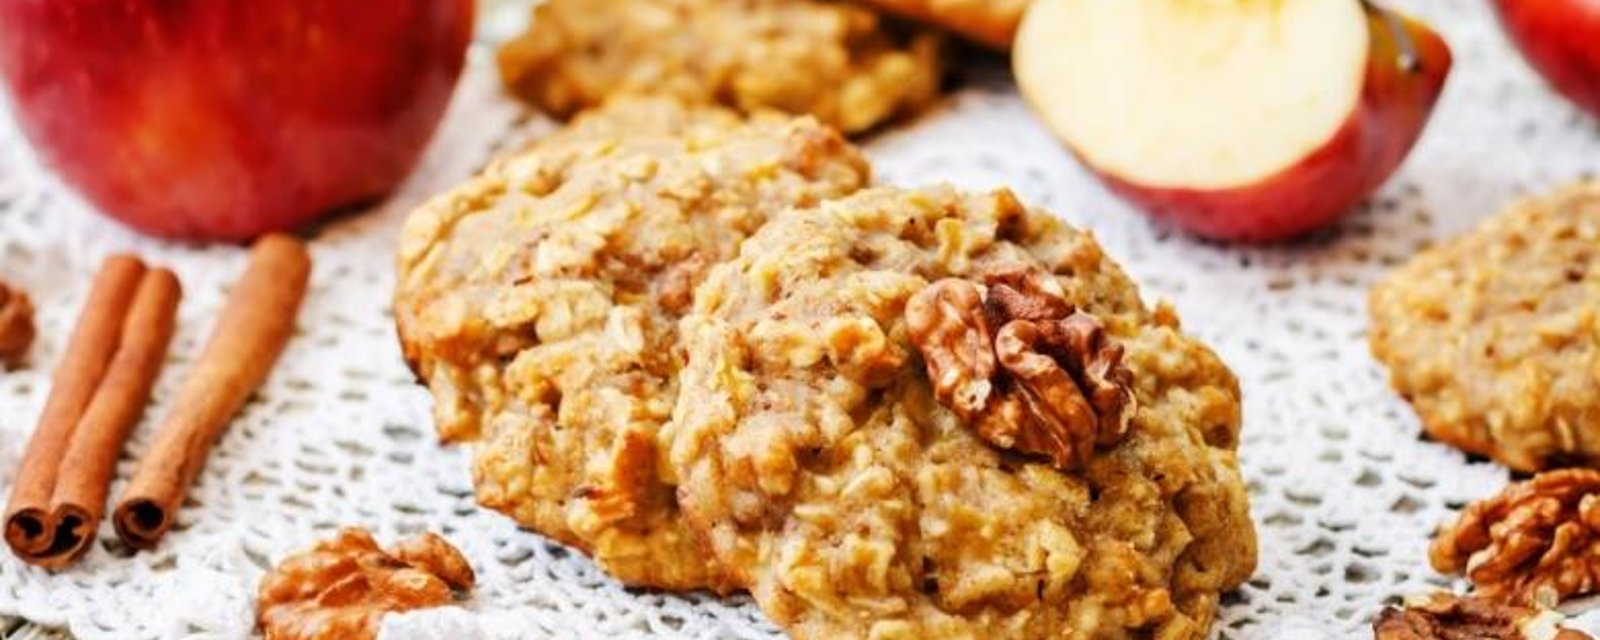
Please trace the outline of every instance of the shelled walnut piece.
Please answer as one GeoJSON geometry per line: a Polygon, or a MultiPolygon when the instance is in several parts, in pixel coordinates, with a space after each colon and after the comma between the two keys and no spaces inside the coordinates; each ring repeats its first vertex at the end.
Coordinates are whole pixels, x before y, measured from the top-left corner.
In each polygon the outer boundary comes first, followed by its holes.
{"type": "Polygon", "coordinates": [[[259,587],[258,622],[267,640],[354,640],[377,637],[382,615],[451,604],[456,594],[471,591],[476,575],[462,554],[437,534],[427,533],[397,543],[390,554],[382,550],[367,531],[348,527],[331,540],[321,542],[311,549],[288,557],[264,577],[259,587]]]}
{"type": "Polygon", "coordinates": [[[7,282],[0,281],[0,364],[8,368],[18,365],[34,341],[36,331],[34,321],[34,308],[30,298],[25,291],[7,282]]]}
{"type": "Polygon", "coordinates": [[[1561,616],[1552,612],[1541,612],[1530,608],[1496,603],[1478,597],[1458,597],[1446,594],[1436,594],[1416,601],[1407,602],[1405,606],[1386,608],[1375,620],[1373,626],[1375,640],[1593,640],[1590,636],[1578,631],[1557,627],[1561,616]]]}
{"type": "Polygon", "coordinates": [[[1027,270],[1011,270],[989,275],[987,300],[972,281],[952,278],[933,283],[908,300],[905,314],[912,340],[922,354],[937,397],[993,446],[1048,457],[1055,467],[1065,470],[1084,464],[1096,447],[1111,446],[1125,435],[1135,410],[1131,374],[1122,364],[1122,348],[1109,342],[1098,319],[1067,304],[1054,281],[1027,270]]]}
{"type": "Polygon", "coordinates": [[[1430,549],[1430,561],[1437,571],[1464,574],[1475,586],[1479,596],[1517,604],[1552,603],[1578,596],[1596,593],[1600,584],[1600,471],[1588,469],[1569,469],[1545,473],[1523,482],[1512,484],[1495,496],[1470,505],[1453,525],[1440,530],[1430,549]]]}

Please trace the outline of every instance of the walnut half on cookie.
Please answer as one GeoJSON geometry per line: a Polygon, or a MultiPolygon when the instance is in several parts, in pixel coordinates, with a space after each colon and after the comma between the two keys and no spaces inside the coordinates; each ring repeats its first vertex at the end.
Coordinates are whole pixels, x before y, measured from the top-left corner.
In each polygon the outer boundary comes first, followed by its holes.
{"type": "Polygon", "coordinates": [[[1375,357],[1389,368],[1392,386],[1413,405],[1429,435],[1472,453],[1486,455],[1518,471],[1534,471],[1558,466],[1600,464],[1600,182],[1574,185],[1545,196],[1523,200],[1469,233],[1420,254],[1378,283],[1370,293],[1371,345],[1375,357]]]}
{"type": "Polygon", "coordinates": [[[993,446],[1047,457],[1058,468],[1065,470],[1080,466],[1098,446],[1113,446],[1126,432],[1135,408],[1131,390],[1131,374],[1121,365],[1122,349],[1108,340],[1098,318],[1075,310],[1061,298],[1054,281],[1032,271],[1015,271],[990,274],[987,301],[980,295],[977,283],[952,277],[931,284],[908,300],[905,315],[912,341],[922,354],[937,397],[993,446]]]}

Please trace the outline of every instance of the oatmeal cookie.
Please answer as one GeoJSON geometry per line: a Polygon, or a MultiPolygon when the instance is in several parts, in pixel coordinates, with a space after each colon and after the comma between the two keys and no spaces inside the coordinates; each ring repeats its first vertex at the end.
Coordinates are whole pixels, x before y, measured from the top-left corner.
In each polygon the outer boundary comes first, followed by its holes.
{"type": "Polygon", "coordinates": [[[1545,197],[1525,199],[1472,232],[1422,253],[1378,283],[1370,293],[1371,345],[1374,355],[1389,368],[1392,386],[1413,405],[1429,435],[1469,452],[1489,456],[1516,470],[1530,471],[1559,466],[1600,464],[1600,182],[1572,186],[1545,197]]]}
{"type": "Polygon", "coordinates": [[[775,211],[853,192],[870,179],[866,161],[834,131],[809,119],[759,115],[749,121],[720,108],[686,108],[671,100],[621,102],[584,116],[527,152],[498,162],[467,183],[432,200],[411,215],[402,232],[395,312],[405,355],[434,395],[437,427],[443,440],[474,443],[474,476],[478,501],[537,531],[590,553],[603,568],[628,584],[679,589],[726,586],[680,521],[673,490],[661,482],[655,433],[672,411],[682,358],[675,327],[705,269],[728,256],[775,211]]]}
{"type": "Polygon", "coordinates": [[[513,93],[562,118],[621,94],[665,94],[689,101],[717,102],[745,111],[769,107],[795,114],[809,114],[848,133],[861,132],[894,118],[922,111],[936,99],[941,78],[943,42],[936,34],[888,24],[869,10],[828,0],[550,0],[536,6],[528,32],[506,44],[497,54],[501,76],[513,93]]]}
{"type": "Polygon", "coordinates": [[[773,619],[797,638],[1203,638],[1221,594],[1245,580],[1255,565],[1255,536],[1235,455],[1241,418],[1237,379],[1207,347],[1181,333],[1171,308],[1146,309],[1132,283],[1088,234],[1020,205],[1009,191],[970,195],[937,187],[925,190],[874,189],[775,218],[707,277],[681,330],[690,352],[673,421],[663,432],[685,517],[715,555],[773,619]],[[962,418],[954,406],[985,411],[980,395],[1035,399],[1037,387],[1003,345],[994,349],[1000,366],[1017,374],[1010,382],[967,377],[990,350],[978,322],[923,333],[907,319],[917,299],[952,318],[976,308],[1006,322],[996,345],[1024,318],[1072,335],[1083,324],[1087,369],[1034,351],[1035,364],[1073,378],[1103,422],[1087,423],[1089,456],[1058,459],[962,418]],[[1113,386],[1132,395],[1104,403],[1092,382],[1096,361],[1131,374],[1113,386]],[[972,290],[984,294],[983,308],[971,305],[972,290]],[[1132,407],[1124,424],[1118,407],[1132,407]]]}
{"type": "Polygon", "coordinates": [[[940,26],[964,37],[1000,50],[1010,50],[1020,21],[1031,0],[862,0],[867,4],[878,6],[888,11],[940,26]]]}

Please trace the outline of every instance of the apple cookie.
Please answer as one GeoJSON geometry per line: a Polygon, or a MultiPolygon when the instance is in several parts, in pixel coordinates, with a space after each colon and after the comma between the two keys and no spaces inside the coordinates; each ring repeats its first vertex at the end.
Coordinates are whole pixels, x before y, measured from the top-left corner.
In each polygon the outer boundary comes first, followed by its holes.
{"type": "Polygon", "coordinates": [[[869,10],[830,1],[802,0],[550,0],[535,7],[529,30],[500,49],[498,60],[502,78],[513,93],[562,118],[621,94],[664,94],[695,102],[715,101],[747,112],[764,107],[813,116],[848,133],[862,132],[888,120],[924,110],[937,96],[941,78],[943,41],[935,34],[887,24],[869,10]]]}
{"type": "Polygon", "coordinates": [[[869,180],[869,165],[838,133],[809,119],[759,115],[747,121],[724,109],[685,107],[673,100],[623,101],[584,116],[528,151],[497,162],[465,184],[432,200],[411,215],[402,232],[395,311],[405,356],[434,395],[436,420],[442,440],[474,443],[474,478],[479,502],[513,517],[519,523],[591,554],[599,565],[627,584],[677,589],[727,586],[680,521],[673,490],[661,481],[655,435],[672,411],[682,358],[675,327],[704,271],[733,253],[737,244],[776,211],[854,192],[869,180]]]}
{"type": "Polygon", "coordinates": [[[689,355],[673,420],[664,431],[685,517],[711,552],[774,620],[796,638],[1204,638],[1220,595],[1245,580],[1255,565],[1255,538],[1236,458],[1241,415],[1237,379],[1207,347],[1180,332],[1170,307],[1145,308],[1133,283],[1088,234],[1020,205],[1008,190],[975,195],[937,187],[925,190],[874,189],[776,217],[707,277],[681,330],[689,355]]]}
{"type": "Polygon", "coordinates": [[[1472,232],[1425,251],[1375,285],[1370,298],[1372,353],[1389,368],[1392,386],[1413,405],[1429,435],[1469,452],[1488,456],[1522,472],[1560,466],[1600,464],[1600,268],[1600,182],[1570,186],[1546,197],[1525,199],[1472,232]]]}

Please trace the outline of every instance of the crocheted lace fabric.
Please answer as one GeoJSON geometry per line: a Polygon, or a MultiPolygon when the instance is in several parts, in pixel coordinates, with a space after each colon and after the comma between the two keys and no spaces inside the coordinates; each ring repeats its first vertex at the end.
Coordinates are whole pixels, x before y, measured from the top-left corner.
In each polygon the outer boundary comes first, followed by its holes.
{"type": "MultiPolygon", "coordinates": [[[[1425,244],[1469,227],[1517,195],[1600,172],[1600,126],[1548,92],[1500,35],[1486,2],[1419,0],[1410,7],[1444,32],[1456,51],[1457,67],[1425,139],[1399,174],[1367,204],[1336,227],[1294,243],[1265,249],[1203,243],[1143,217],[1112,197],[1047,134],[1020,101],[1000,60],[975,61],[961,69],[962,88],[933,114],[865,142],[882,182],[908,185],[944,181],[975,188],[1011,185],[1027,200],[1092,230],[1153,298],[1173,300],[1187,328],[1213,345],[1241,377],[1246,401],[1242,457],[1261,539],[1259,572],[1219,611],[1217,638],[1343,638],[1361,634],[1386,599],[1449,584],[1426,565],[1426,538],[1462,504],[1498,490],[1507,472],[1419,438],[1419,425],[1366,350],[1365,294],[1371,281],[1425,244]]],[[[474,504],[464,451],[438,447],[431,435],[428,398],[400,361],[389,308],[395,234],[410,206],[476,170],[504,142],[551,126],[501,95],[486,52],[477,50],[451,111],[423,165],[396,197],[368,213],[336,220],[315,233],[313,288],[294,340],[268,385],[235,422],[212,455],[173,531],[155,551],[134,554],[116,542],[108,524],[84,561],[54,576],[0,553],[0,613],[65,628],[81,639],[244,638],[252,633],[254,586],[268,564],[345,524],[364,525],[384,540],[423,530],[442,531],[479,569],[479,588],[463,607],[389,617],[386,638],[770,638],[779,634],[746,599],[635,592],[610,581],[580,554],[556,545],[474,504]]],[[[150,443],[152,428],[196,354],[244,257],[235,248],[182,246],[145,239],[95,216],[32,158],[7,118],[0,120],[0,273],[34,293],[42,331],[27,368],[0,376],[0,492],[8,493],[16,463],[48,390],[48,377],[102,255],[131,249],[176,270],[185,283],[180,329],[149,414],[127,448],[113,496],[150,443]]]]}

